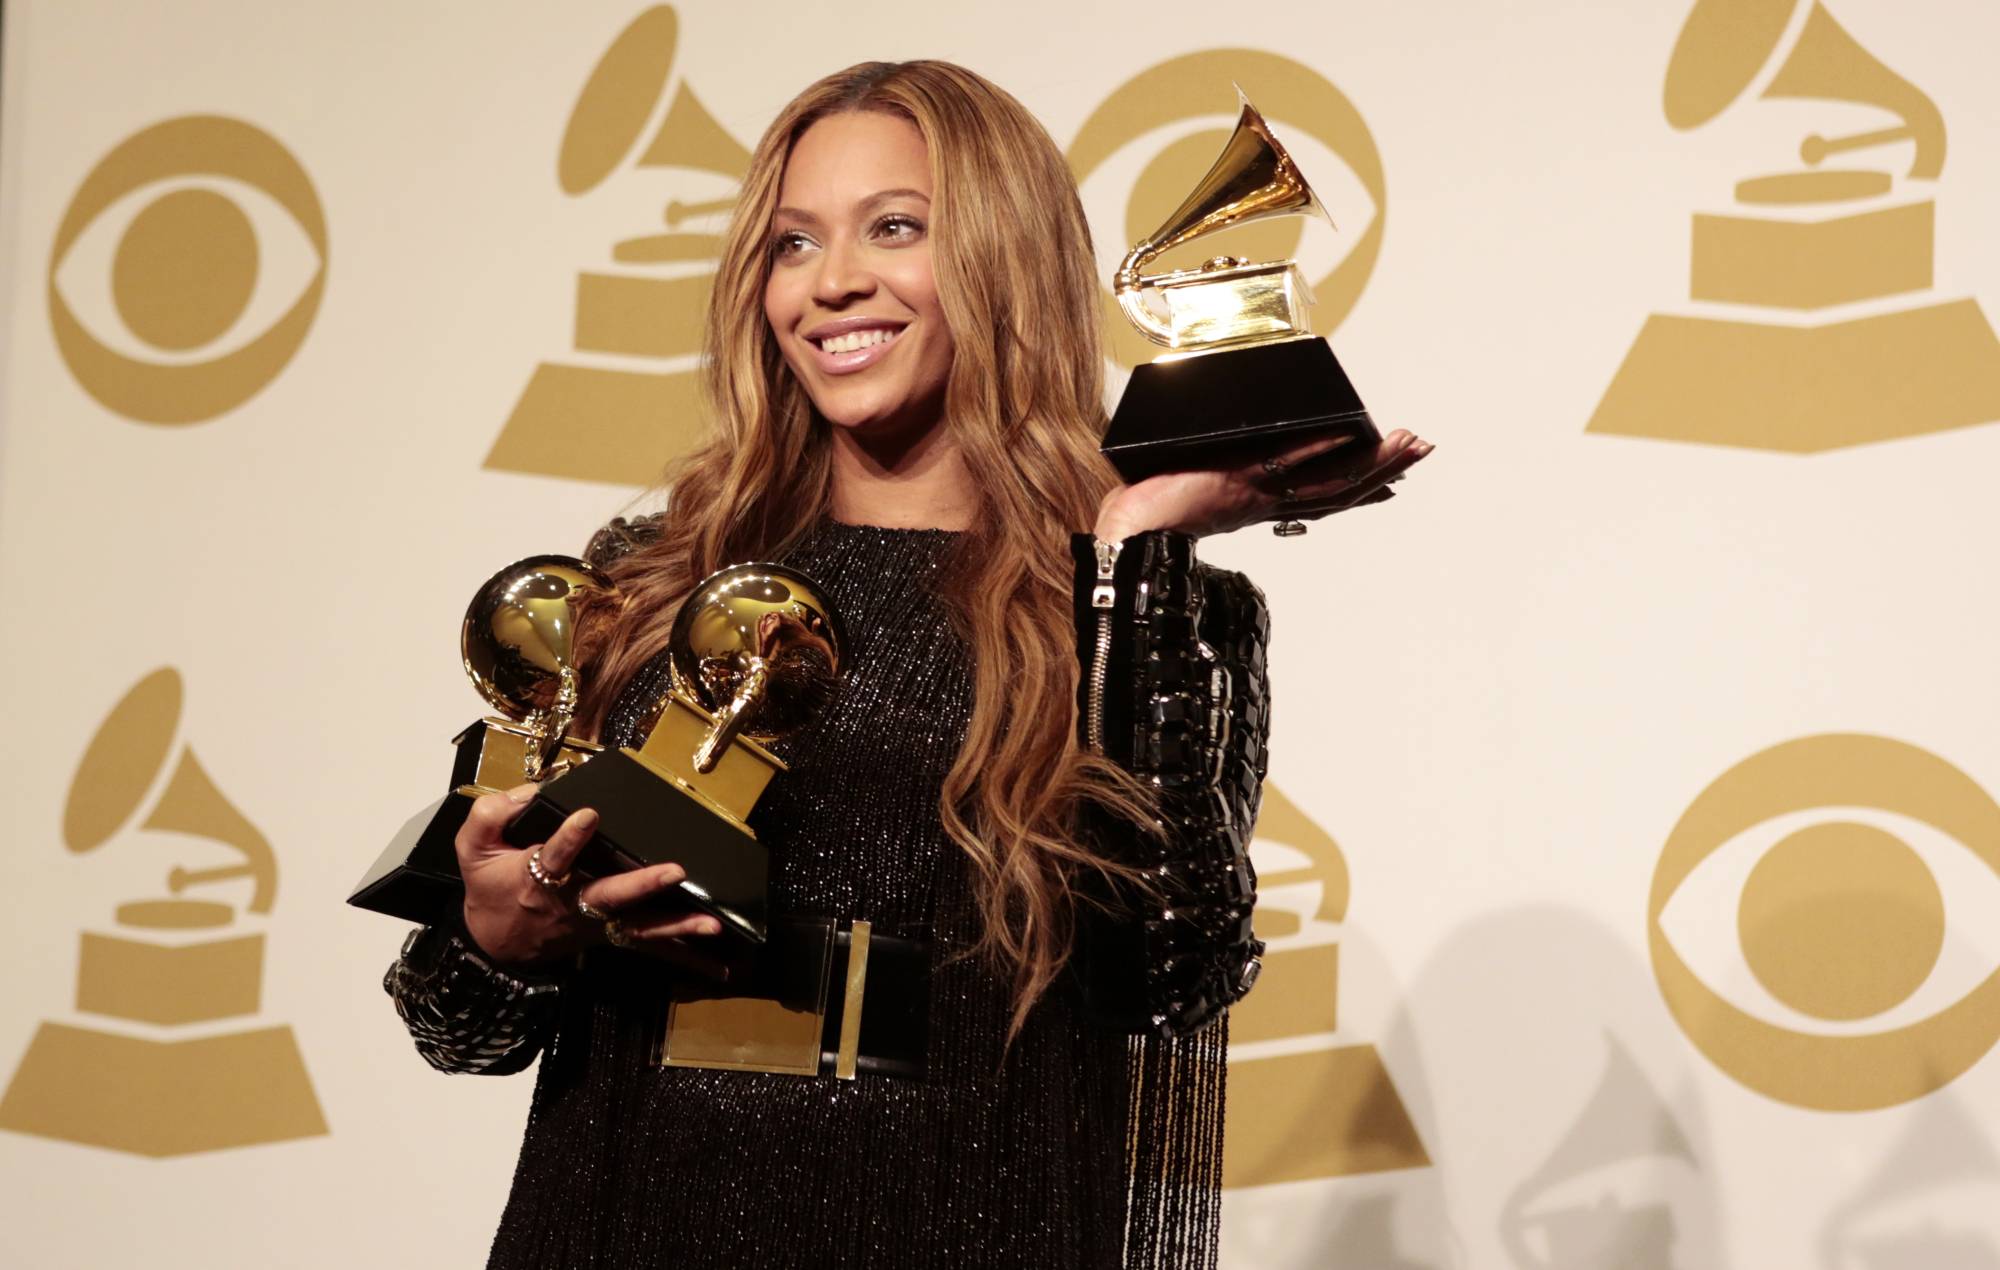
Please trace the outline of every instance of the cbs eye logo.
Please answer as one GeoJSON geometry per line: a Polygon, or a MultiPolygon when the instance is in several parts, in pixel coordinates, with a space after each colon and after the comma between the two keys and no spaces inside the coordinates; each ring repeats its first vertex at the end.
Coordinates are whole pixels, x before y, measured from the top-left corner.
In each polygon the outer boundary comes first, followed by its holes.
{"type": "Polygon", "coordinates": [[[1656,865],[1648,907],[1648,938],[1655,976],[1670,1012],[1694,1044],[1729,1075],[1754,1090],[1793,1105],[1825,1111],[1873,1110],[1917,1099],[1950,1083],[1994,1048],[2000,1028],[2000,805],[1960,770],[1917,746],[1876,736],[1831,733],[1786,742],[1748,758],[1704,789],[1675,826],[1656,865]]]}
{"type": "Polygon", "coordinates": [[[51,251],[48,301],[56,343],[75,378],[102,406],[136,422],[173,425],[206,421],[238,406],[275,378],[303,342],[322,299],[328,243],[323,208],[304,169],[278,141],[248,123],[216,116],[187,116],[152,125],[115,147],[86,177],[63,217],[51,251]]]}

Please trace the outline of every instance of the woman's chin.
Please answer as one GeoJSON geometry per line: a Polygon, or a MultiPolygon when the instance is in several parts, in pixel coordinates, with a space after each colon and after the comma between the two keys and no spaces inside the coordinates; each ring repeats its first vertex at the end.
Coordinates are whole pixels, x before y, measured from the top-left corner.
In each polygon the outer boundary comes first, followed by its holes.
{"type": "Polygon", "coordinates": [[[894,439],[926,432],[938,422],[936,412],[915,409],[902,402],[836,403],[830,409],[823,405],[818,407],[818,413],[837,431],[859,441],[894,439]]]}

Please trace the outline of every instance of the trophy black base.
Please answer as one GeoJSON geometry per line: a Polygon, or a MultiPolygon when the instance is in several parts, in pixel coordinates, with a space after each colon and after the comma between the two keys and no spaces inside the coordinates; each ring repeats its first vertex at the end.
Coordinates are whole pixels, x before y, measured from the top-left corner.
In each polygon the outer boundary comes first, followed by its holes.
{"type": "Polygon", "coordinates": [[[453,792],[436,801],[412,818],[365,874],[347,900],[350,905],[425,925],[456,924],[465,897],[456,855],[455,839],[468,814],[473,800],[469,795],[453,792]]]}
{"type": "MultiPolygon", "coordinates": [[[[457,924],[463,904],[463,888],[454,843],[474,800],[469,793],[453,792],[434,802],[407,822],[362,878],[347,901],[354,906],[426,925],[457,924]]],[[[497,720],[477,720],[455,736],[451,788],[456,791],[504,779],[508,786],[518,783],[524,733],[497,720]]]]}
{"type": "Polygon", "coordinates": [[[1269,454],[1274,447],[1322,436],[1347,436],[1372,447],[1381,436],[1326,340],[1315,336],[1172,357],[1136,368],[1108,426],[1101,449],[1128,484],[1164,472],[1247,465],[1269,454]]]}
{"type": "Polygon", "coordinates": [[[579,857],[578,866],[586,875],[599,877],[662,863],[678,863],[688,875],[677,891],[691,905],[719,918],[724,934],[762,945],[767,939],[768,851],[747,830],[727,820],[706,803],[622,750],[606,750],[543,786],[527,810],[507,827],[505,838],[517,847],[545,842],[571,813],[589,807],[600,816],[596,834],[579,857]]]}

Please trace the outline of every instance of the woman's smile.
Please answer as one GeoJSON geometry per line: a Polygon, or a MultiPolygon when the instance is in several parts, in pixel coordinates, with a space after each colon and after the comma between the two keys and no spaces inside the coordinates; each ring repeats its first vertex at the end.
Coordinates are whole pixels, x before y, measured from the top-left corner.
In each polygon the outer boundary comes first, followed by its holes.
{"type": "Polygon", "coordinates": [[[812,348],[820,370],[828,375],[849,375],[865,370],[880,363],[888,354],[909,323],[894,319],[854,316],[818,323],[801,338],[812,348]]]}

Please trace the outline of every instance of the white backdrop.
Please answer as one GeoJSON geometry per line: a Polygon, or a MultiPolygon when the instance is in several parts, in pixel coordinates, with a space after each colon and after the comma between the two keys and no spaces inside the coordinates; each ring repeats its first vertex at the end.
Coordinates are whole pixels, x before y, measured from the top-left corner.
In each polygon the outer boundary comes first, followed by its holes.
{"type": "Polygon", "coordinates": [[[2000,444],[1996,383],[2000,200],[2000,9],[1953,0],[1826,0],[1862,57],[1808,31],[1811,5],[1718,4],[1749,85],[1711,123],[1671,127],[1662,90],[1691,2],[1263,6],[1218,20],[1205,4],[849,12],[767,4],[680,7],[672,45],[626,42],[644,2],[310,6],[19,1],[7,6],[0,128],[0,647],[9,666],[7,994],[0,1010],[0,1262],[32,1266],[480,1265],[512,1171],[530,1080],[443,1079],[417,1061],[378,983],[402,931],[339,902],[402,818],[437,794],[452,733],[478,713],[453,647],[469,590],[507,559],[576,547],[635,492],[545,456],[671,448],[676,420],[646,416],[691,364],[644,310],[579,331],[579,275],[633,276],[643,305],[699,266],[620,266],[612,244],[659,231],[664,203],[727,197],[726,150],[667,115],[685,92],[744,146],[799,86],[852,60],[932,56],[961,60],[1017,93],[1070,148],[1114,90],[1184,55],[1238,48],[1152,81],[1173,110],[1094,125],[1116,143],[1083,184],[1106,266],[1160,206],[1128,207],[1155,154],[1232,118],[1231,65],[1299,150],[1342,230],[1310,229],[1297,253],[1318,280],[1379,227],[1379,259],[1352,274],[1333,344],[1379,420],[1440,444],[1393,505],[1317,525],[1303,541],[1245,532],[1203,547],[1263,585],[1275,610],[1273,800],[1259,843],[1273,971],[1238,1021],[1224,1246],[1226,1267],[2000,1267],[2000,859],[1993,480],[2000,444]],[[1935,106],[1943,124],[1826,162],[1890,175],[1872,199],[1775,204],[1737,194],[1741,178],[1800,171],[1799,138],[1891,128],[1907,110],[1872,104],[1878,61],[1935,106]],[[1698,212],[1759,224],[1766,247],[1715,267],[1749,286],[1847,278],[1879,255],[1931,276],[1820,308],[1694,301],[1689,227],[1698,212]],[[1599,406],[1651,313],[1738,324],[1729,347],[1805,326],[1848,332],[1743,370],[1685,359],[1640,384],[1639,406],[1599,406]],[[645,130],[595,186],[565,193],[556,164],[584,85],[610,49],[626,49],[645,130]],[[266,914],[247,879],[169,888],[169,870],[233,866],[225,805],[271,846],[277,886],[266,914]],[[149,1021],[101,994],[156,981],[166,996],[228,981],[256,999],[149,1021]],[[242,399],[219,409],[192,386],[318,286],[286,348],[215,374],[242,399]],[[64,809],[115,785],[134,808],[89,844],[64,809]],[[57,341],[62,311],[101,345],[187,374],[124,371],[57,341]],[[136,171],[138,180],[56,251],[87,190],[136,171]],[[127,692],[167,666],[182,699],[112,717],[127,692]],[[1933,203],[1935,240],[1857,217],[1933,203]],[[1661,865],[1713,847],[1716,867],[1666,896],[1661,865]],[[223,1038],[287,1028],[294,1047],[253,1062],[223,1038]],[[1779,753],[1690,813],[1706,789],[1773,746],[1848,735],[1779,753]],[[286,1129],[230,1105],[230,1089],[285,1100],[286,1129]],[[159,1092],[107,1119],[91,1080],[159,1092]],[[1770,90],[1811,71],[1841,100],[1784,101],[1770,90]],[[167,798],[185,751],[218,791],[167,798]],[[545,363],[565,396],[540,415],[522,404],[545,363]],[[192,960],[213,941],[262,934],[227,963],[192,960]],[[107,971],[80,956],[88,932],[123,950],[107,971]],[[70,1037],[72,1063],[29,1062],[52,1034],[70,1037]],[[664,128],[684,149],[647,162],[642,142],[664,128]],[[1913,313],[1914,344],[1864,320],[1913,313]],[[1763,62],[1748,14],[1779,12],[1763,62]],[[325,245],[281,218],[320,208],[325,245]],[[542,448],[494,449],[512,420],[542,448]],[[205,146],[241,168],[173,164],[205,146]],[[1789,428],[1784,449],[1737,417],[1789,428]],[[1910,175],[1948,137],[1941,174],[1910,175]]]}

